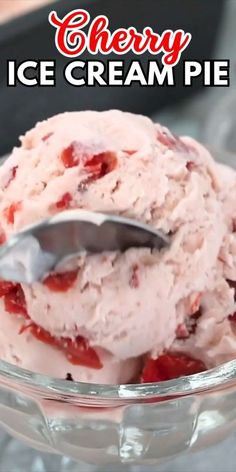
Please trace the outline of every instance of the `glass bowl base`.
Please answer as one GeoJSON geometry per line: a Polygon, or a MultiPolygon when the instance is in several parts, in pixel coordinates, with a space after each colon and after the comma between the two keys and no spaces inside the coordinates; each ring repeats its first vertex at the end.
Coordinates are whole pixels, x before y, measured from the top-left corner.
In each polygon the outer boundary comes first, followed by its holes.
{"type": "Polygon", "coordinates": [[[103,466],[99,467],[83,463],[79,463],[65,456],[47,453],[42,453],[26,446],[24,443],[12,438],[7,434],[1,431],[0,432],[0,471],[19,472],[79,472],[122,472],[139,472],[139,467],[129,466],[124,466],[119,465],[104,467],[103,466]]]}

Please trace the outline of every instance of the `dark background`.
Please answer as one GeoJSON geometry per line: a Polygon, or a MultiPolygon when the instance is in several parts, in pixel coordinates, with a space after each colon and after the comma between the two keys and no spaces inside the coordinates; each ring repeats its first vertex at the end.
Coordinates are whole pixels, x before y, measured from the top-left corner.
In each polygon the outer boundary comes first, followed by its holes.
{"type": "MultiPolygon", "coordinates": [[[[7,153],[18,140],[18,136],[34,125],[38,121],[59,112],[71,110],[93,109],[100,110],[111,108],[118,108],[140,113],[149,114],[164,106],[187,97],[201,87],[201,80],[194,80],[194,87],[183,88],[182,83],[182,71],[181,62],[176,68],[176,87],[140,87],[137,83],[131,87],[84,87],[78,88],[68,85],[63,78],[62,70],[69,60],[57,53],[54,42],[55,30],[48,22],[48,13],[53,9],[51,5],[39,10],[0,26],[0,33],[0,155],[7,153]],[[29,59],[40,60],[55,59],[57,64],[57,84],[55,88],[49,87],[36,87],[30,88],[19,85],[14,88],[6,87],[6,63],[8,59],[16,59],[18,63],[29,59]]],[[[121,27],[135,26],[139,32],[146,26],[151,26],[155,32],[161,33],[166,28],[176,29],[180,28],[192,34],[192,41],[182,55],[182,59],[195,60],[210,59],[213,55],[214,47],[223,12],[224,0],[86,0],[81,1],[69,0],[63,0],[53,6],[60,17],[74,8],[84,8],[88,10],[92,19],[99,14],[106,14],[110,21],[111,30],[121,27]]],[[[155,60],[154,56],[146,54],[139,57],[143,62],[144,68],[147,60],[155,60]]],[[[117,59],[117,56],[97,56],[91,58],[106,60],[117,59]]],[[[138,59],[132,53],[124,56],[127,65],[131,60],[138,59]]],[[[85,52],[79,59],[84,60],[89,58],[89,54],[85,52]]]]}

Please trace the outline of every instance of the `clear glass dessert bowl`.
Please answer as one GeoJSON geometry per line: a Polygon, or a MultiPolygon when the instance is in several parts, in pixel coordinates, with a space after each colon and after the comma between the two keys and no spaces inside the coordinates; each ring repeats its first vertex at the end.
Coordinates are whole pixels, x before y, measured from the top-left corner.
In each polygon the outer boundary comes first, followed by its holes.
{"type": "Polygon", "coordinates": [[[236,359],[209,371],[175,380],[153,384],[121,385],[116,386],[89,384],[59,380],[30,372],[1,361],[0,366],[0,423],[10,434],[39,450],[68,456],[78,461],[99,465],[120,463],[153,465],[174,457],[184,452],[204,448],[221,440],[236,428],[236,359]]]}

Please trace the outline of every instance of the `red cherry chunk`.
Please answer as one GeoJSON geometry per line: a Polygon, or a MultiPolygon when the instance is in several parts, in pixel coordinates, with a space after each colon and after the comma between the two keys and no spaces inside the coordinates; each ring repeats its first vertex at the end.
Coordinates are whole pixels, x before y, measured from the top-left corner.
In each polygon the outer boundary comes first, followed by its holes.
{"type": "Polygon", "coordinates": [[[71,340],[63,341],[61,342],[66,344],[64,348],[66,356],[70,363],[77,365],[83,365],[91,368],[98,369],[102,368],[101,362],[95,350],[89,346],[88,341],[84,338],[80,336],[76,336],[78,337],[73,341],[71,340]]]}
{"type": "Polygon", "coordinates": [[[62,162],[66,168],[71,168],[77,166],[80,162],[80,161],[85,159],[85,158],[89,157],[87,152],[82,148],[79,142],[73,141],[68,147],[63,150],[60,157],[62,161],[62,162]]]}
{"type": "Polygon", "coordinates": [[[74,141],[66,148],[61,152],[60,158],[66,168],[76,167],[80,163],[82,163],[87,171],[92,174],[94,180],[99,179],[116,168],[117,164],[117,159],[114,153],[109,151],[96,154],[92,154],[78,142],[74,141]]]}
{"type": "Polygon", "coordinates": [[[51,136],[53,136],[54,133],[52,132],[50,132],[48,133],[42,137],[42,141],[45,142],[49,140],[51,136]]]}
{"type": "Polygon", "coordinates": [[[29,329],[32,335],[40,341],[46,344],[52,345],[57,347],[58,345],[57,339],[55,337],[51,336],[49,332],[42,328],[38,326],[34,323],[32,323],[27,327],[26,325],[26,329],[29,329]]]}
{"type": "Polygon", "coordinates": [[[173,136],[169,131],[168,133],[163,130],[162,132],[158,130],[157,135],[157,139],[159,142],[165,146],[172,148],[176,146],[176,144],[177,140],[175,136],[173,136]]]}
{"type": "Polygon", "coordinates": [[[75,365],[82,365],[90,368],[99,369],[103,367],[98,356],[95,350],[90,347],[88,343],[83,337],[79,336],[74,340],[67,338],[57,338],[52,336],[49,332],[33,323],[32,323],[21,330],[21,333],[28,329],[35,338],[44,343],[55,347],[64,353],[69,362],[75,365]]]}
{"type": "Polygon", "coordinates": [[[90,184],[94,182],[94,178],[91,176],[90,176],[85,179],[84,179],[79,183],[78,188],[78,192],[83,193],[87,191],[89,187],[90,184]]]}
{"type": "Polygon", "coordinates": [[[198,359],[195,359],[187,355],[180,353],[167,353],[160,356],[156,359],[149,358],[146,362],[143,371],[141,375],[141,383],[168,381],[169,380],[198,373],[206,370],[206,367],[203,362],[198,359]]]}
{"type": "Polygon", "coordinates": [[[123,152],[130,156],[136,153],[138,151],[136,150],[123,150],[123,152]]]}
{"type": "Polygon", "coordinates": [[[63,273],[59,273],[51,274],[44,279],[43,284],[50,290],[54,292],[65,292],[69,290],[72,287],[76,280],[78,274],[78,270],[73,270],[75,271],[70,271],[63,273]]]}
{"type": "Polygon", "coordinates": [[[236,281],[233,281],[228,279],[227,282],[230,287],[230,288],[234,288],[236,291],[236,281]]]}
{"type": "Polygon", "coordinates": [[[10,291],[14,290],[16,284],[13,283],[8,281],[2,280],[0,280],[0,297],[2,297],[9,293],[10,291]]]}
{"type": "Polygon", "coordinates": [[[56,202],[56,207],[61,210],[68,209],[70,206],[71,200],[72,202],[72,197],[70,193],[68,192],[66,192],[61,198],[60,200],[56,202]]]}
{"type": "Polygon", "coordinates": [[[22,203],[20,202],[14,202],[16,203],[12,203],[11,205],[4,209],[3,214],[4,212],[4,216],[9,224],[14,224],[15,218],[15,213],[21,209],[22,205],[22,203]]]}
{"type": "Polygon", "coordinates": [[[171,133],[170,131],[163,129],[162,131],[158,130],[157,133],[157,140],[162,144],[168,148],[173,150],[186,152],[188,149],[184,142],[179,138],[171,133]]]}
{"type": "Polygon", "coordinates": [[[24,293],[20,284],[13,284],[12,289],[10,289],[5,293],[4,298],[4,305],[7,312],[11,314],[19,314],[26,318],[27,320],[29,317],[27,311],[25,298],[24,293]]]}
{"type": "Polygon", "coordinates": [[[200,307],[195,313],[190,316],[186,318],[186,324],[189,334],[195,334],[197,327],[199,318],[202,316],[202,311],[200,307]]]}
{"type": "Polygon", "coordinates": [[[197,167],[195,162],[193,161],[188,161],[186,164],[187,171],[188,169],[190,172],[194,170],[197,167]]]}
{"type": "Polygon", "coordinates": [[[11,182],[15,179],[18,167],[19,166],[15,166],[10,169],[10,173],[9,178],[4,188],[5,191],[9,186],[11,182]]]}
{"type": "Polygon", "coordinates": [[[85,163],[85,168],[90,172],[92,173],[95,180],[103,177],[115,169],[117,165],[117,159],[114,153],[110,152],[104,152],[99,154],[95,155],[85,163]]]}
{"type": "Polygon", "coordinates": [[[129,284],[131,288],[138,288],[140,284],[139,273],[139,268],[138,264],[134,264],[132,268],[132,271],[130,279],[129,284]]]}
{"type": "Polygon", "coordinates": [[[233,322],[236,323],[236,312],[233,314],[228,316],[228,319],[233,322]]]}

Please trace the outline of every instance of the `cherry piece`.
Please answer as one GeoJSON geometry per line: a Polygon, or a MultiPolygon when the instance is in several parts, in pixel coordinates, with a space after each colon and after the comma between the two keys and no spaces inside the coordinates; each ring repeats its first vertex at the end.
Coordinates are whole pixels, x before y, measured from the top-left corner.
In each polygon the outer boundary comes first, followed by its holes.
{"type": "Polygon", "coordinates": [[[49,332],[33,323],[22,329],[21,333],[27,330],[29,330],[34,337],[40,341],[51,346],[55,347],[64,353],[66,357],[69,362],[75,365],[82,365],[90,368],[99,369],[103,367],[98,356],[96,352],[93,348],[89,347],[88,343],[83,337],[79,336],[74,340],[67,338],[57,338],[49,334],[49,332]]]}
{"type": "Polygon", "coordinates": [[[230,287],[230,288],[234,288],[236,291],[236,281],[233,281],[228,279],[227,282],[230,287]]]}
{"type": "Polygon", "coordinates": [[[82,180],[78,185],[77,190],[78,188],[78,192],[83,193],[87,191],[89,187],[90,184],[94,182],[94,178],[91,176],[87,177],[87,178],[82,180]]]}
{"type": "Polygon", "coordinates": [[[49,133],[42,137],[42,141],[45,142],[49,140],[51,136],[53,136],[54,133],[53,132],[49,132],[49,133]]]}
{"type": "Polygon", "coordinates": [[[235,323],[236,321],[236,312],[233,314],[228,316],[228,319],[233,322],[235,323]]]}
{"type": "Polygon", "coordinates": [[[190,356],[180,353],[167,353],[160,356],[156,359],[148,358],[141,375],[141,383],[156,382],[166,381],[169,380],[198,373],[206,370],[206,367],[203,362],[198,359],[191,358],[190,356]]]}
{"type": "Polygon", "coordinates": [[[90,368],[99,369],[103,367],[98,356],[96,352],[93,348],[89,347],[87,340],[80,336],[76,336],[78,337],[73,341],[68,339],[65,344],[66,345],[65,350],[66,356],[69,362],[75,365],[83,365],[90,368]]]}
{"type": "Polygon", "coordinates": [[[19,166],[15,166],[11,168],[10,171],[10,175],[8,181],[5,186],[4,189],[5,190],[9,187],[10,183],[15,179],[18,167],[19,166]]]}
{"type": "Polygon", "coordinates": [[[79,142],[74,141],[66,148],[61,152],[60,158],[66,168],[70,168],[76,166],[80,163],[82,163],[87,171],[92,174],[94,181],[104,176],[108,173],[115,169],[117,165],[117,159],[114,153],[109,151],[91,155],[85,148],[83,148],[79,142]]]}
{"type": "Polygon", "coordinates": [[[179,151],[188,152],[188,149],[184,142],[180,141],[182,140],[168,131],[163,129],[162,131],[158,130],[157,133],[157,140],[162,144],[168,148],[174,150],[179,151]]]}
{"type": "Polygon", "coordinates": [[[14,224],[15,218],[15,213],[20,210],[22,205],[21,202],[16,202],[14,203],[13,203],[9,206],[3,210],[3,212],[4,216],[9,224],[14,224]]]}
{"type": "Polygon", "coordinates": [[[188,169],[190,172],[194,170],[197,167],[195,162],[193,161],[188,161],[186,164],[187,171],[188,169]]]}
{"type": "Polygon", "coordinates": [[[185,323],[186,321],[186,326],[188,330],[189,334],[195,334],[197,326],[198,321],[202,314],[201,308],[200,307],[197,311],[190,316],[186,318],[185,323]]]}
{"type": "Polygon", "coordinates": [[[2,297],[7,294],[14,289],[16,284],[12,283],[13,282],[6,281],[1,279],[0,282],[0,297],[2,297]]]}
{"type": "Polygon", "coordinates": [[[140,283],[139,276],[139,268],[138,264],[134,264],[132,268],[132,273],[130,279],[129,284],[131,288],[138,288],[140,283]]]}
{"type": "Polygon", "coordinates": [[[138,151],[136,150],[125,150],[121,151],[123,152],[130,156],[136,153],[138,151]]]}
{"type": "Polygon", "coordinates": [[[63,150],[60,157],[63,163],[66,168],[71,168],[77,166],[80,162],[82,160],[89,157],[87,153],[83,150],[79,142],[73,141],[68,147],[63,150]]]}
{"type": "Polygon", "coordinates": [[[73,270],[75,271],[71,271],[63,273],[51,274],[44,279],[43,284],[50,290],[54,292],[65,292],[69,290],[73,285],[75,282],[78,274],[78,270],[73,270]]]}
{"type": "Polygon", "coordinates": [[[35,338],[44,343],[53,346],[58,346],[58,342],[56,338],[50,335],[50,333],[44,329],[38,326],[34,323],[32,323],[25,328],[28,329],[29,329],[31,333],[35,338]]]}
{"type": "Polygon", "coordinates": [[[110,152],[104,152],[99,154],[95,155],[85,163],[85,168],[89,170],[92,173],[95,180],[103,177],[115,169],[117,165],[117,159],[114,153],[110,152]]]}
{"type": "Polygon", "coordinates": [[[67,209],[70,207],[70,204],[72,200],[72,197],[70,193],[68,192],[66,192],[61,198],[60,200],[56,202],[56,206],[57,208],[62,210],[67,209]]]}
{"type": "Polygon", "coordinates": [[[4,303],[5,309],[8,313],[13,314],[19,314],[23,316],[24,318],[29,319],[29,317],[27,311],[25,298],[24,293],[20,284],[13,284],[13,285],[12,289],[9,289],[9,291],[5,293],[4,298],[4,303]]]}

